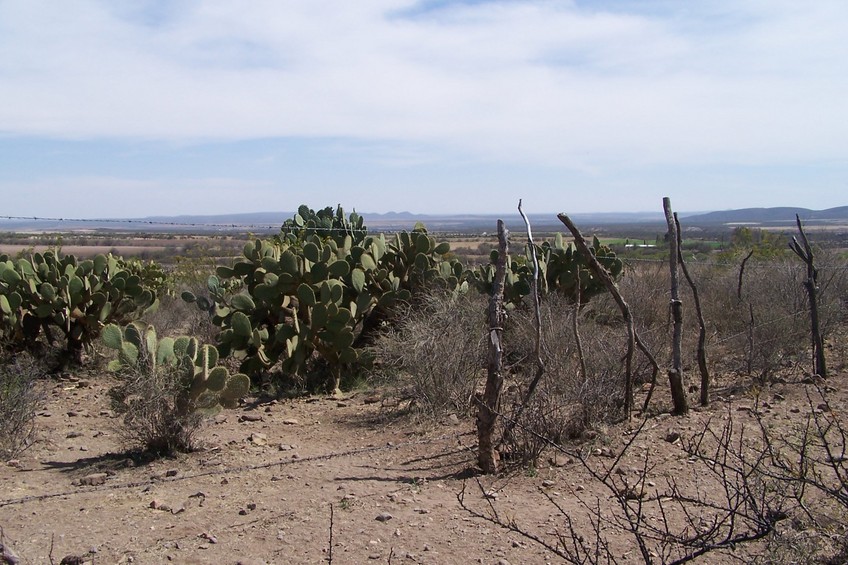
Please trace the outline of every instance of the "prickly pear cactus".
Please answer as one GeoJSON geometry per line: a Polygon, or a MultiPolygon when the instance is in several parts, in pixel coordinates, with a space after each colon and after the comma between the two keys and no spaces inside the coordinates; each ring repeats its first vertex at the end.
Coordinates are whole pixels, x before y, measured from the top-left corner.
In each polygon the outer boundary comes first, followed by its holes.
{"type": "Polygon", "coordinates": [[[8,256],[0,256],[0,335],[22,346],[33,343],[43,333],[49,342],[55,341],[54,331],[60,332],[65,336],[67,358],[79,363],[84,348],[89,347],[106,323],[126,323],[159,306],[155,286],[162,282],[163,272],[153,264],[126,260],[110,255],[98,255],[92,259],[79,260],[73,255],[60,256],[53,250],[12,261],[8,256]]]}
{"type": "MultiPolygon", "coordinates": [[[[437,244],[421,225],[412,232],[402,232],[389,241],[382,235],[369,235],[362,219],[355,212],[346,217],[341,207],[314,211],[302,205],[297,214],[283,225],[280,234],[269,240],[254,240],[245,245],[242,257],[230,267],[220,266],[209,280],[211,303],[198,304],[213,313],[213,321],[221,327],[219,346],[222,356],[231,354],[242,359],[241,370],[253,376],[278,366],[287,376],[302,377],[314,357],[321,357],[329,367],[332,378],[330,388],[338,394],[342,371],[362,359],[360,343],[388,318],[393,305],[435,285],[458,292],[467,288],[462,265],[445,257],[451,247],[446,243],[437,244]],[[243,282],[245,293],[229,296],[219,291],[226,282],[235,279],[243,282]]],[[[199,297],[184,295],[184,300],[200,303],[199,297]]]]}
{"type": "Polygon", "coordinates": [[[109,371],[132,373],[153,379],[161,378],[165,371],[176,376],[178,386],[175,401],[177,409],[182,413],[197,411],[213,414],[223,408],[234,408],[250,390],[250,379],[242,373],[230,375],[227,368],[217,365],[219,354],[213,345],[199,345],[196,338],[187,336],[158,338],[154,326],[133,322],[122,328],[114,324],[109,324],[103,329],[102,342],[105,346],[116,351],[118,356],[108,364],[109,371]]]}
{"type": "MultiPolygon", "coordinates": [[[[581,303],[585,303],[593,296],[605,292],[605,287],[590,269],[587,259],[572,245],[564,243],[562,235],[558,233],[553,242],[546,241],[535,248],[540,268],[540,294],[543,296],[550,292],[555,292],[572,299],[577,296],[576,292],[579,287],[581,303]]],[[[522,302],[531,292],[534,273],[530,250],[526,249],[524,255],[512,256],[508,257],[505,285],[505,301],[514,307],[522,302]]],[[[615,280],[622,274],[623,264],[609,247],[600,244],[597,238],[593,236],[592,252],[601,264],[615,280]]],[[[491,253],[490,262],[477,268],[472,276],[477,288],[482,292],[490,294],[498,255],[496,250],[491,253]]]]}

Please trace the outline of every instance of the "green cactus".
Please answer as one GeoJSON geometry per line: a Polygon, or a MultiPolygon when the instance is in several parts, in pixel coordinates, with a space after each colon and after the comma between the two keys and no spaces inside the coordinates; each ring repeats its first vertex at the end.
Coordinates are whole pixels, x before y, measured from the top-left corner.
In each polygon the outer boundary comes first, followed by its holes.
{"type": "Polygon", "coordinates": [[[62,366],[69,361],[80,363],[83,350],[89,347],[107,322],[126,323],[159,306],[157,294],[164,287],[164,272],[154,264],[137,261],[127,261],[111,255],[99,255],[92,259],[79,260],[72,255],[60,256],[53,250],[12,261],[8,256],[0,256],[0,335],[21,347],[32,346],[43,332],[48,342],[55,342],[54,330],[61,332],[66,339],[66,353],[62,366]]]}
{"type": "MultiPolygon", "coordinates": [[[[572,299],[576,296],[579,284],[581,302],[585,303],[598,294],[605,292],[605,286],[592,272],[587,261],[573,245],[564,243],[562,235],[558,233],[553,242],[546,241],[535,248],[540,268],[540,294],[543,296],[550,292],[556,292],[572,299]]],[[[524,255],[508,257],[505,296],[505,301],[512,307],[522,303],[523,299],[531,293],[533,276],[533,267],[528,248],[524,255]]],[[[600,244],[595,236],[591,250],[600,263],[615,280],[622,274],[623,264],[609,247],[600,244]]],[[[491,253],[489,264],[478,267],[472,276],[476,285],[481,292],[490,293],[498,254],[496,250],[491,253]]]]}
{"type": "MultiPolygon", "coordinates": [[[[338,393],[343,369],[363,360],[361,345],[390,317],[392,306],[435,284],[461,293],[467,286],[463,265],[445,258],[450,249],[448,243],[437,243],[420,224],[413,232],[399,234],[388,243],[383,235],[368,235],[362,216],[353,213],[346,217],[341,207],[324,209],[316,212],[302,205],[293,218],[285,222],[279,234],[270,240],[254,240],[245,245],[242,258],[229,267],[218,267],[214,281],[210,278],[210,289],[223,281],[240,280],[245,292],[234,297],[212,292],[215,314],[213,321],[222,328],[218,344],[222,355],[232,355],[242,360],[241,370],[253,376],[278,366],[288,376],[303,378],[313,358],[320,357],[329,366],[332,377],[328,387],[338,393]]],[[[185,300],[199,302],[198,296],[186,295],[185,300]]]]}
{"type": "Polygon", "coordinates": [[[176,378],[176,392],[174,404],[179,415],[191,412],[214,413],[224,408],[232,408],[249,392],[250,380],[245,374],[230,375],[226,367],[218,366],[219,352],[215,347],[207,344],[199,345],[196,338],[187,336],[157,338],[156,330],[152,325],[145,326],[137,322],[133,322],[122,328],[115,324],[108,324],[102,331],[102,343],[108,348],[117,351],[117,358],[108,364],[109,370],[120,373],[132,373],[150,379],[161,379],[164,373],[168,373],[176,378]]]}

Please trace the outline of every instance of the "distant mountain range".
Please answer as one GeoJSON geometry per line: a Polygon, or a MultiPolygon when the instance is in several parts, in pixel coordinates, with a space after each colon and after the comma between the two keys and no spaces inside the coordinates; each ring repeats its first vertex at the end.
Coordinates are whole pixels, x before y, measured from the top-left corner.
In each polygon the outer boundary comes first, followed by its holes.
{"type": "MultiPolygon", "coordinates": [[[[251,231],[257,233],[277,230],[284,221],[293,217],[294,212],[256,212],[249,213],[206,215],[155,216],[140,218],[92,219],[48,219],[30,218],[0,219],[0,230],[19,231],[91,231],[95,230],[146,231],[251,231]]],[[[517,211],[509,214],[453,214],[447,215],[417,214],[405,212],[361,213],[370,228],[381,230],[411,230],[417,222],[422,222],[430,231],[453,232],[470,232],[495,231],[497,219],[503,219],[511,230],[524,230],[523,221],[517,211]]],[[[824,210],[813,210],[797,207],[751,208],[701,213],[679,213],[688,226],[711,226],[745,224],[758,225],[780,225],[794,222],[797,213],[806,223],[848,223],[848,205],[824,210]]],[[[613,213],[577,213],[568,215],[579,225],[589,226],[648,224],[666,224],[663,215],[657,212],[617,212],[613,213]]],[[[543,216],[537,213],[528,214],[535,231],[561,230],[563,226],[556,217],[556,211],[543,216]]]]}
{"type": "Polygon", "coordinates": [[[805,222],[813,221],[818,222],[845,222],[848,218],[848,205],[824,210],[811,210],[806,208],[786,207],[762,208],[751,208],[721,211],[717,211],[701,214],[687,216],[687,223],[692,224],[765,223],[783,223],[796,221],[796,214],[805,222]]]}

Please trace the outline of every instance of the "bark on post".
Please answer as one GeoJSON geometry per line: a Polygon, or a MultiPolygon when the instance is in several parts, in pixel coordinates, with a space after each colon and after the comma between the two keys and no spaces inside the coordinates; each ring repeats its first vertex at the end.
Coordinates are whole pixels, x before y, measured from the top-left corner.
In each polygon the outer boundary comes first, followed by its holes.
{"type": "Polygon", "coordinates": [[[684,385],[682,359],[682,333],[683,325],[682,304],[679,294],[679,270],[678,261],[679,257],[678,234],[671,207],[670,199],[666,196],[663,200],[663,207],[668,227],[670,251],[669,259],[671,282],[671,308],[673,323],[672,365],[668,372],[673,404],[673,410],[675,414],[685,414],[688,410],[688,404],[684,385]]]}
{"type": "Polygon", "coordinates": [[[698,289],[687,268],[682,252],[682,239],[679,220],[677,213],[674,213],[674,219],[677,232],[677,243],[679,255],[680,267],[692,291],[695,308],[699,326],[699,336],[697,350],[697,358],[701,379],[700,402],[703,407],[709,405],[709,383],[710,381],[706,355],[706,326],[704,318],[698,289]]]}
{"type": "Polygon", "coordinates": [[[793,236],[790,247],[805,263],[807,267],[807,277],[804,284],[810,302],[811,324],[811,341],[812,341],[814,373],[823,378],[827,377],[823,338],[820,331],[819,317],[817,299],[817,270],[814,265],[814,255],[801,223],[800,216],[796,214],[796,221],[802,242],[800,245],[797,239],[793,236]]]}
{"type": "Polygon", "coordinates": [[[488,311],[489,332],[488,355],[488,371],[486,385],[482,398],[477,397],[478,410],[477,419],[478,443],[478,463],[482,471],[487,474],[494,474],[498,472],[499,457],[497,453],[494,438],[503,380],[502,366],[503,362],[503,351],[501,343],[503,330],[504,314],[503,296],[508,254],[508,232],[503,221],[499,219],[497,224],[499,245],[495,276],[488,311]]]}

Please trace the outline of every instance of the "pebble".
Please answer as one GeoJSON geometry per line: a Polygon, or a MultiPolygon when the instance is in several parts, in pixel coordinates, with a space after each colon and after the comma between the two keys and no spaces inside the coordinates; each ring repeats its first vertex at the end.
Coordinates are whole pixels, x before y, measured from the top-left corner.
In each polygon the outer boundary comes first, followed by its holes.
{"type": "Polygon", "coordinates": [[[386,522],[394,518],[393,517],[392,515],[388,513],[382,513],[378,515],[374,518],[378,521],[382,522],[386,522]]]}
{"type": "Polygon", "coordinates": [[[105,483],[108,476],[104,471],[103,473],[95,473],[87,475],[79,480],[78,483],[79,486],[96,486],[101,485],[105,483]]]}
{"type": "Polygon", "coordinates": [[[261,414],[251,414],[247,413],[249,414],[244,414],[240,415],[239,420],[241,422],[260,422],[265,420],[261,414]]]}
{"type": "Polygon", "coordinates": [[[287,425],[299,425],[299,421],[297,419],[293,418],[289,418],[282,420],[282,424],[287,425]]]}
{"type": "Polygon", "coordinates": [[[249,440],[255,445],[260,446],[265,446],[268,442],[266,434],[258,432],[254,432],[249,436],[249,440]]]}

